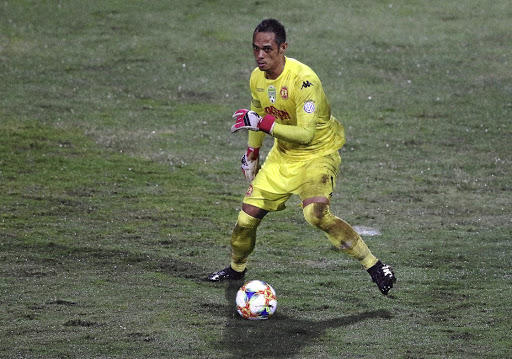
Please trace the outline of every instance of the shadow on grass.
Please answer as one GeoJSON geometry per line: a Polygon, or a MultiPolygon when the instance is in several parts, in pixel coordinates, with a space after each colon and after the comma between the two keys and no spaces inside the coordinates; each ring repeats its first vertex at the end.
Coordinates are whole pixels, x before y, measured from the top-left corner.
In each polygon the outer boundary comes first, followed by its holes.
{"type": "Polygon", "coordinates": [[[234,306],[237,291],[243,282],[230,282],[226,288],[225,296],[228,304],[226,311],[228,321],[219,344],[225,350],[230,351],[232,358],[250,357],[255,358],[286,358],[293,357],[316,339],[323,335],[325,331],[331,328],[345,327],[364,320],[377,318],[390,319],[392,315],[386,310],[378,310],[326,320],[317,321],[304,319],[296,319],[279,312],[279,308],[271,319],[263,321],[256,321],[246,320],[237,315],[234,306]]]}

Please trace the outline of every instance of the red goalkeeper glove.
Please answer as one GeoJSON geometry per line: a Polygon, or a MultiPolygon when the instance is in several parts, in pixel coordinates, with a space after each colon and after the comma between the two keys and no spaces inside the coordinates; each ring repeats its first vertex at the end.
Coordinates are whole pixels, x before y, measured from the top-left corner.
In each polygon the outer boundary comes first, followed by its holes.
{"type": "Polygon", "coordinates": [[[251,183],[255,177],[259,169],[259,148],[248,147],[246,153],[242,156],[241,163],[241,168],[247,180],[251,183]]]}
{"type": "Polygon", "coordinates": [[[263,117],[259,116],[256,112],[245,109],[240,109],[234,113],[232,117],[236,118],[236,122],[231,128],[232,133],[236,132],[241,129],[245,129],[255,131],[263,131],[270,134],[271,133],[275,123],[275,118],[271,115],[267,115],[263,117]]]}

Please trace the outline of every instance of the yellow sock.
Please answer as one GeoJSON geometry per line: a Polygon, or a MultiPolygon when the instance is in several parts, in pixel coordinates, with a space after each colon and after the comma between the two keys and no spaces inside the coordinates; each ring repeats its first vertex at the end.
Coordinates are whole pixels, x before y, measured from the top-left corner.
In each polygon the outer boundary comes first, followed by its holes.
{"type": "Polygon", "coordinates": [[[236,271],[241,272],[245,270],[248,256],[251,254],[254,249],[256,240],[256,230],[261,221],[261,220],[248,215],[244,211],[239,212],[238,220],[233,230],[231,238],[231,267],[236,271]]]}
{"type": "Polygon", "coordinates": [[[303,209],[305,219],[313,226],[322,230],[333,245],[338,248],[343,252],[356,259],[367,269],[377,263],[378,259],[374,256],[358,233],[346,222],[330,213],[329,206],[322,203],[312,203],[303,209]]]}

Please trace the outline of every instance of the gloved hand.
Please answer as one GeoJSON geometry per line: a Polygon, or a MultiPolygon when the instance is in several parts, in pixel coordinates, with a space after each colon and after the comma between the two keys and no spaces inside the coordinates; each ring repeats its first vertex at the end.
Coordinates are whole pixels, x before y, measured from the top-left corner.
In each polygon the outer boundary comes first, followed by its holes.
{"type": "Polygon", "coordinates": [[[271,133],[275,123],[275,118],[271,115],[267,115],[263,117],[259,116],[256,112],[245,109],[240,109],[234,113],[232,117],[236,118],[236,122],[231,128],[232,133],[236,132],[241,129],[245,129],[255,131],[263,131],[267,133],[271,133]]]}
{"type": "Polygon", "coordinates": [[[247,180],[251,183],[255,177],[259,169],[259,148],[248,147],[247,152],[242,156],[241,163],[241,168],[247,180]]]}

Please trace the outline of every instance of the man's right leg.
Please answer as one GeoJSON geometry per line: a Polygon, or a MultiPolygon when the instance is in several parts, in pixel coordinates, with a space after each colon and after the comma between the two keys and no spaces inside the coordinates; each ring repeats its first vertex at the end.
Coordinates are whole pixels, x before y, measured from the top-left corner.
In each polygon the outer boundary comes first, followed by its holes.
{"type": "Polygon", "coordinates": [[[239,213],[238,219],[231,236],[231,268],[238,272],[244,272],[246,268],[247,259],[254,249],[256,241],[256,231],[262,219],[267,212],[256,207],[244,204],[241,211],[239,213]]]}
{"type": "Polygon", "coordinates": [[[212,274],[208,277],[208,281],[237,280],[241,279],[245,276],[247,259],[254,249],[256,240],[256,234],[257,228],[263,218],[269,212],[251,205],[243,204],[242,209],[239,213],[238,219],[231,236],[231,261],[230,266],[212,274]]]}

